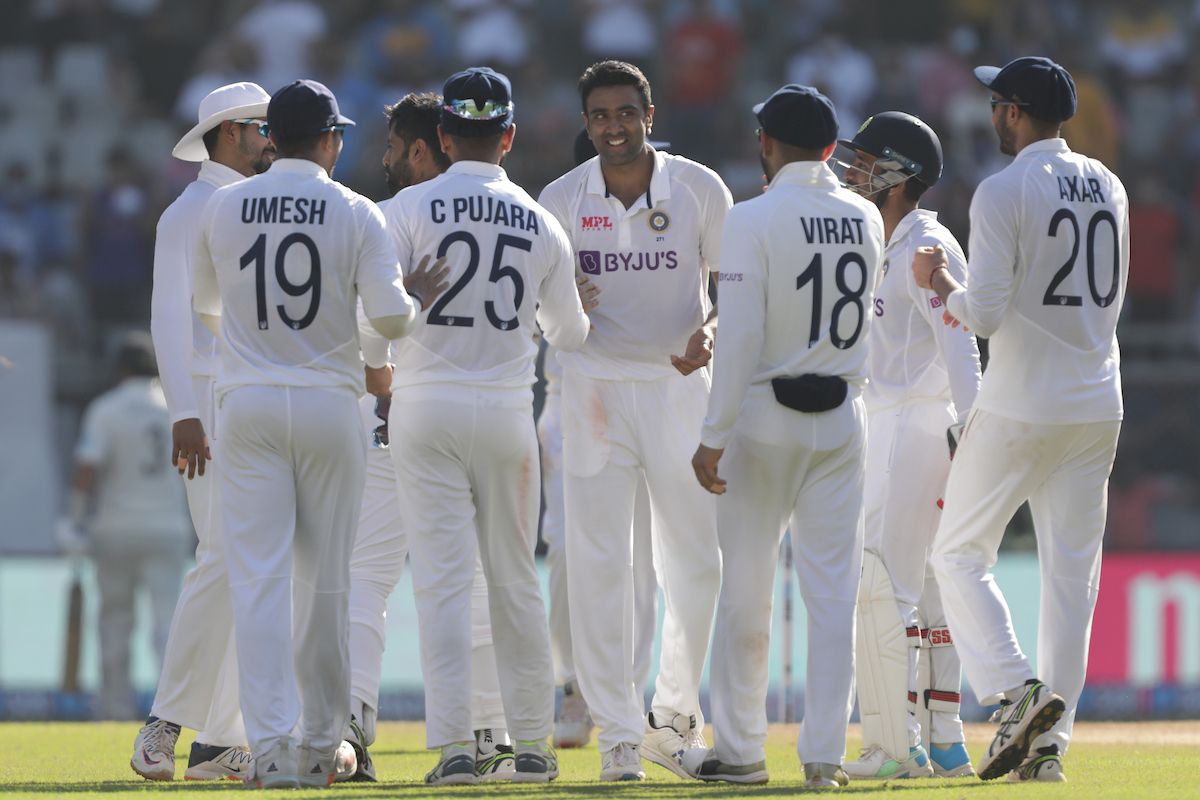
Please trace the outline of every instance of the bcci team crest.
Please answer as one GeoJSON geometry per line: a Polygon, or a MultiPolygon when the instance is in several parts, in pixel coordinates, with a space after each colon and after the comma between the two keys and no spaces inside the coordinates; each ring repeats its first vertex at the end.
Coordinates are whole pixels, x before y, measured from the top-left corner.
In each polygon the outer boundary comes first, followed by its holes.
{"type": "Polygon", "coordinates": [[[648,224],[651,229],[657,233],[661,233],[668,229],[671,222],[669,216],[664,212],[660,210],[656,210],[648,217],[648,224]]]}

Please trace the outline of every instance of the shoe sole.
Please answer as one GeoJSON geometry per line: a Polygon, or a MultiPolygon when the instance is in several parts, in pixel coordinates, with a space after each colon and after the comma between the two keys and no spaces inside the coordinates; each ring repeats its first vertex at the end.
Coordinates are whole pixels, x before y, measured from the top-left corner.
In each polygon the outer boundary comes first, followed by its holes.
{"type": "Polygon", "coordinates": [[[586,747],[590,740],[590,736],[582,739],[572,738],[566,738],[560,739],[556,737],[553,741],[553,747],[556,749],[577,749],[586,747]]]}
{"type": "Polygon", "coordinates": [[[969,762],[949,770],[940,770],[935,767],[933,777],[938,778],[949,778],[972,777],[976,776],[975,770],[969,762]]]}
{"type": "Polygon", "coordinates": [[[166,782],[174,780],[174,768],[169,774],[164,772],[160,773],[144,772],[139,769],[131,759],[130,766],[133,771],[141,777],[147,780],[159,782],[166,782]]]}
{"type": "Polygon", "coordinates": [[[479,780],[477,776],[473,774],[467,774],[455,774],[444,776],[433,781],[427,781],[425,785],[430,786],[453,785],[471,785],[478,784],[479,780]]]}
{"type": "Polygon", "coordinates": [[[720,773],[708,775],[689,775],[689,777],[706,782],[726,782],[745,785],[760,785],[767,784],[769,780],[769,775],[765,770],[752,773],[744,774],[720,774],[720,773]]]}
{"type": "Polygon", "coordinates": [[[509,780],[513,783],[547,783],[559,777],[557,771],[536,773],[528,772],[518,772],[512,773],[509,780]]]}
{"type": "Polygon", "coordinates": [[[643,749],[640,753],[642,758],[666,769],[678,776],[685,779],[691,780],[695,779],[694,776],[687,772],[681,764],[673,758],[667,758],[656,751],[652,749],[643,749]]]}
{"type": "Polygon", "coordinates": [[[644,772],[631,772],[611,773],[607,775],[602,772],[600,776],[600,781],[613,782],[637,782],[645,780],[644,772]]]}
{"type": "Polygon", "coordinates": [[[515,780],[515,772],[502,772],[492,773],[485,775],[478,775],[479,782],[484,783],[497,783],[510,782],[515,780]]]}
{"type": "Polygon", "coordinates": [[[1026,760],[1030,746],[1035,738],[1048,731],[1059,721],[1065,712],[1065,702],[1061,697],[1053,696],[1042,707],[1033,713],[1028,722],[1014,737],[1012,742],[995,755],[985,766],[981,765],[978,776],[984,781],[997,779],[1016,769],[1026,760]]]}
{"type": "Polygon", "coordinates": [[[184,780],[191,781],[206,781],[217,780],[240,781],[244,781],[244,776],[235,774],[224,773],[219,775],[210,775],[206,774],[202,775],[191,774],[185,773],[184,780]]]}

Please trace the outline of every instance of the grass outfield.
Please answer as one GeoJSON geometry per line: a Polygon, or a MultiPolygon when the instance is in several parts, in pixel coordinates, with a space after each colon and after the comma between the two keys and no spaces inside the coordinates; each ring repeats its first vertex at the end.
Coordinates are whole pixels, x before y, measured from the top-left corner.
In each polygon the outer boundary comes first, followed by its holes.
{"type": "MultiPolygon", "coordinates": [[[[903,800],[1008,797],[1053,797],[1062,800],[1100,800],[1104,798],[1196,798],[1200,766],[1200,725],[1195,722],[1163,723],[1080,723],[1065,770],[1071,780],[1065,785],[1009,784],[1002,780],[986,784],[976,779],[901,781],[857,781],[839,791],[863,798],[903,795],[903,800]]],[[[286,797],[413,798],[456,796],[552,798],[577,797],[671,798],[791,795],[799,789],[803,775],[794,751],[796,726],[773,726],[767,750],[772,782],[760,788],[683,781],[655,765],[646,764],[647,782],[632,784],[602,784],[596,780],[599,764],[596,748],[560,752],[560,778],[547,786],[506,785],[429,788],[419,782],[434,762],[433,755],[423,749],[423,727],[418,723],[382,723],[373,753],[382,783],[339,784],[331,790],[290,791],[286,797]]],[[[178,792],[199,793],[202,798],[246,797],[237,783],[194,782],[150,783],[137,778],[127,766],[136,723],[0,723],[0,794],[9,797],[144,797],[178,792]]],[[[993,727],[976,724],[968,727],[968,739],[975,757],[985,747],[993,727]]],[[[191,737],[186,731],[178,746],[178,776],[182,776],[191,737]]]]}

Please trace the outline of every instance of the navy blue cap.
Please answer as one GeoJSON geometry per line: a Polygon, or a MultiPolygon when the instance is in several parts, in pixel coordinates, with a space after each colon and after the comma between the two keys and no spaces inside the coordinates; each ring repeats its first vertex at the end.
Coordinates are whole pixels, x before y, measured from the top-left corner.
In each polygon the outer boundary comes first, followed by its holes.
{"type": "Polygon", "coordinates": [[[447,134],[466,137],[486,137],[505,131],[513,124],[513,108],[511,84],[506,76],[486,67],[472,67],[454,74],[445,82],[442,93],[443,103],[440,122],[443,129],[447,134]]]}
{"type": "Polygon", "coordinates": [[[1032,116],[1047,122],[1055,123],[1069,120],[1076,113],[1077,99],[1075,83],[1067,70],[1048,58],[1029,56],[1015,59],[1001,68],[990,66],[978,66],[974,71],[976,78],[985,86],[1007,100],[1016,102],[1032,116]]]}
{"type": "Polygon", "coordinates": [[[767,100],[754,106],[753,110],[764,132],[773,138],[790,145],[807,149],[821,149],[835,142],[838,134],[838,123],[834,106],[828,98],[812,87],[795,84],[787,84],[774,92],[767,100]]]}
{"type": "Polygon", "coordinates": [[[270,101],[267,111],[267,119],[271,132],[281,139],[292,140],[316,135],[338,125],[354,126],[356,122],[341,115],[335,96],[327,87],[318,82],[310,80],[297,80],[275,92],[270,101]]]}

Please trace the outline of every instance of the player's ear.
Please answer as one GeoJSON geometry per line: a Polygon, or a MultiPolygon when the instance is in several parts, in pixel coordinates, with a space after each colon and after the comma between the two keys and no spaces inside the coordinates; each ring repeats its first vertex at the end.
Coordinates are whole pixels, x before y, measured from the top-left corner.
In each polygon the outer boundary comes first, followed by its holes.
{"type": "Polygon", "coordinates": [[[414,163],[418,163],[429,155],[429,147],[425,140],[421,138],[416,138],[407,148],[408,160],[414,163]]]}
{"type": "Polygon", "coordinates": [[[517,127],[514,121],[504,133],[502,137],[502,152],[506,153],[510,152],[515,136],[517,127]]]}

